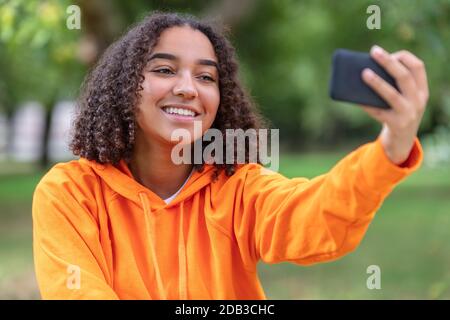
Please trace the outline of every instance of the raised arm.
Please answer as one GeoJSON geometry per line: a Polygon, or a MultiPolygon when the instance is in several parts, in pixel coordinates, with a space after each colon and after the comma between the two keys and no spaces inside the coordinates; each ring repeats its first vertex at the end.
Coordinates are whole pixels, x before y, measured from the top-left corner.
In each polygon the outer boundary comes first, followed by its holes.
{"type": "Polygon", "coordinates": [[[336,259],[353,250],[358,246],[375,214],[387,196],[400,181],[419,168],[423,158],[423,150],[417,138],[407,160],[400,166],[389,161],[378,137],[376,141],[363,145],[348,155],[339,162],[327,173],[310,180],[305,178],[297,178],[289,179],[280,174],[262,175],[257,165],[248,171],[242,192],[242,210],[235,212],[233,222],[234,233],[244,260],[248,268],[253,268],[259,258],[268,263],[288,261],[304,265],[336,259]]]}

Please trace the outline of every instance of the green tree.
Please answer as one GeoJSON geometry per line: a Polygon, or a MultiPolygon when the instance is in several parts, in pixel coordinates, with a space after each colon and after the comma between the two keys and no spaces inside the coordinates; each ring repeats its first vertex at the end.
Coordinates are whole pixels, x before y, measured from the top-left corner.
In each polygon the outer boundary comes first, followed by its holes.
{"type": "MultiPolygon", "coordinates": [[[[51,110],[56,101],[74,96],[85,71],[84,67],[77,57],[79,53],[77,44],[80,36],[80,30],[69,30],[66,25],[67,14],[66,9],[71,3],[65,0],[59,1],[46,1],[2,0],[0,8],[0,67],[2,71],[0,75],[0,105],[10,116],[18,105],[27,100],[35,100],[40,102],[44,105],[47,112],[47,125],[50,120],[51,110]]],[[[47,164],[46,142],[44,143],[42,164],[47,164]]],[[[49,131],[47,126],[46,137],[49,131]]]]}

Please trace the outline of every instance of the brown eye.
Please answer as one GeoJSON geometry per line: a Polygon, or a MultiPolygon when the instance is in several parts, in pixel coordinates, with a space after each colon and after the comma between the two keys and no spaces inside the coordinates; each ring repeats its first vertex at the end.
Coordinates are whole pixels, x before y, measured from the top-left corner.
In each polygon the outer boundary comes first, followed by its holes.
{"type": "Polygon", "coordinates": [[[166,68],[160,68],[162,69],[158,69],[151,72],[157,73],[166,74],[173,74],[173,73],[170,69],[166,68]]]}
{"type": "Polygon", "coordinates": [[[210,82],[214,82],[215,81],[212,77],[205,75],[204,76],[200,76],[200,79],[210,82]]]}

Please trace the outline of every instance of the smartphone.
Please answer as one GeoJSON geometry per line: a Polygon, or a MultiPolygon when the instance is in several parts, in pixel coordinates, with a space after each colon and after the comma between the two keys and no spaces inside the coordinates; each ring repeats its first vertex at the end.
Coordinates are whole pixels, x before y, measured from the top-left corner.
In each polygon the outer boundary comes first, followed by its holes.
{"type": "Polygon", "coordinates": [[[332,70],[329,89],[330,96],[333,100],[349,102],[359,104],[386,109],[391,109],[387,102],[365,83],[362,78],[362,72],[364,68],[369,68],[398,90],[395,80],[376,62],[372,59],[368,53],[348,50],[346,49],[336,49],[333,55],[332,62],[332,70]]]}

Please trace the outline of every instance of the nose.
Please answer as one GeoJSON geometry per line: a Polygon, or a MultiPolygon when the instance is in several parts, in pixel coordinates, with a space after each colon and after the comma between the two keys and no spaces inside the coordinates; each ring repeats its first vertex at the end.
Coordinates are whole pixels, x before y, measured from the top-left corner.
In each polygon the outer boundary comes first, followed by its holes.
{"type": "Polygon", "coordinates": [[[173,91],[174,95],[178,96],[182,96],[184,98],[188,99],[192,99],[198,96],[198,93],[192,80],[191,74],[187,72],[183,74],[182,74],[173,89],[173,91]]]}

